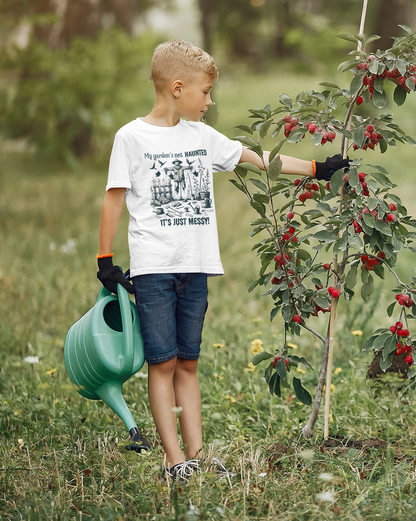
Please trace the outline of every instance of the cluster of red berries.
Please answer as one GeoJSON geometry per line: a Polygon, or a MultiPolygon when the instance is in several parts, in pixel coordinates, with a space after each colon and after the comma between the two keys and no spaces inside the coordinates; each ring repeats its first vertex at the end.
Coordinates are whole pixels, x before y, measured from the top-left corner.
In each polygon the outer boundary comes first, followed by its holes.
{"type": "Polygon", "coordinates": [[[395,297],[400,306],[404,306],[410,308],[414,303],[410,296],[406,294],[399,294],[395,296],[395,297]]]}
{"type": "Polygon", "coordinates": [[[292,322],[301,323],[301,319],[302,320],[300,316],[298,315],[293,315],[291,319],[292,322]]]}
{"type": "Polygon", "coordinates": [[[334,131],[330,130],[324,130],[316,125],[314,122],[310,121],[305,124],[305,126],[308,131],[311,135],[317,133],[322,133],[321,143],[322,145],[328,142],[332,142],[336,137],[336,135],[334,131]]]}
{"type": "MultiPolygon", "coordinates": [[[[374,150],[375,147],[380,141],[384,137],[380,133],[375,131],[374,125],[368,124],[365,131],[364,130],[364,135],[366,139],[361,147],[363,150],[367,150],[367,148],[374,150]]],[[[354,150],[358,150],[360,147],[354,142],[352,145],[354,150]]]]}
{"type": "MultiPolygon", "coordinates": [[[[397,334],[398,337],[403,338],[409,337],[410,334],[408,329],[403,329],[403,323],[399,321],[389,328],[389,329],[392,334],[397,334]]],[[[395,355],[397,356],[403,353],[403,354],[407,353],[411,353],[412,349],[412,345],[407,344],[405,343],[397,342],[397,347],[395,351],[395,355]]],[[[405,362],[409,364],[409,365],[413,363],[413,358],[409,355],[405,357],[405,362]]]]}
{"type": "Polygon", "coordinates": [[[336,299],[340,296],[341,292],[339,289],[333,288],[331,285],[328,289],[328,293],[335,299],[336,299]]]}
{"type": "MultiPolygon", "coordinates": [[[[368,189],[367,182],[365,181],[366,175],[364,172],[359,172],[358,177],[359,177],[359,181],[362,187],[362,195],[367,196],[371,195],[368,189]]],[[[344,183],[348,183],[349,178],[348,174],[345,174],[344,179],[344,183]]],[[[354,189],[353,189],[354,191],[356,190],[354,189]]]]}
{"type": "MultiPolygon", "coordinates": [[[[314,183],[306,182],[303,187],[303,191],[299,194],[298,199],[302,202],[304,203],[307,199],[312,199],[313,197],[313,192],[315,191],[319,191],[319,184],[315,182],[316,183],[314,183]]],[[[297,178],[294,181],[294,186],[299,186],[302,181],[301,179],[297,178]]]]}
{"type": "Polygon", "coordinates": [[[299,129],[298,123],[298,119],[296,117],[292,117],[288,115],[283,118],[284,123],[285,121],[284,128],[284,133],[285,137],[289,137],[290,133],[295,130],[299,129]]]}
{"type": "Polygon", "coordinates": [[[284,242],[288,242],[289,240],[292,242],[297,242],[297,237],[295,236],[294,235],[296,231],[296,229],[292,226],[291,225],[285,233],[283,233],[282,237],[281,237],[284,242]]]}
{"type": "MultiPolygon", "coordinates": [[[[273,367],[276,367],[277,362],[281,360],[283,358],[280,356],[276,356],[273,362],[273,367]]],[[[286,359],[285,357],[284,362],[287,370],[288,361],[289,362],[287,358],[286,359]]]]}
{"type": "Polygon", "coordinates": [[[385,256],[384,252],[380,250],[377,254],[377,257],[371,257],[365,254],[361,256],[361,260],[362,264],[361,269],[362,270],[374,271],[374,266],[378,265],[380,262],[380,258],[382,261],[385,257],[385,256]]]}

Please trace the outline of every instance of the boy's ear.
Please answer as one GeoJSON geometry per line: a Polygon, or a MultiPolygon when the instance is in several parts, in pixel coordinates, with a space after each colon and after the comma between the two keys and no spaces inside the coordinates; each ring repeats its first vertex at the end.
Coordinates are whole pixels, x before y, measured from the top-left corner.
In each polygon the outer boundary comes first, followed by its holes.
{"type": "Polygon", "coordinates": [[[171,91],[173,95],[175,98],[179,98],[182,95],[183,83],[181,80],[175,80],[171,85],[171,91]]]}

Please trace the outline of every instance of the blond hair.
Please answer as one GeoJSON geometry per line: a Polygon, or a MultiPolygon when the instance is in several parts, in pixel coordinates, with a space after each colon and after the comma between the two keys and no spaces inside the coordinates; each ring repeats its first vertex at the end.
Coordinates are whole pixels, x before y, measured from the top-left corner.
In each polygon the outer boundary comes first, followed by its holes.
{"type": "Polygon", "coordinates": [[[157,46],[154,52],[151,63],[151,76],[156,90],[161,90],[170,82],[181,79],[189,80],[197,74],[204,73],[208,76],[210,80],[215,81],[218,77],[218,70],[212,57],[205,51],[193,45],[182,40],[175,40],[175,41],[163,43],[157,46]]]}

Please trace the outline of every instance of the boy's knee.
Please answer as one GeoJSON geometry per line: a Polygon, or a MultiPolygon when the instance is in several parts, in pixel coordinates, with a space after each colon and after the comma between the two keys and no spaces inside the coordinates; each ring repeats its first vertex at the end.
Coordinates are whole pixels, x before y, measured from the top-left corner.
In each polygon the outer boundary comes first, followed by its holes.
{"type": "Polygon", "coordinates": [[[175,370],[177,363],[177,359],[176,357],[172,359],[167,361],[154,364],[149,364],[148,369],[151,372],[156,373],[162,375],[166,375],[173,374],[175,370]]]}
{"type": "Polygon", "coordinates": [[[198,362],[197,358],[196,360],[192,360],[180,358],[178,356],[177,361],[177,369],[185,371],[191,373],[195,373],[197,369],[198,362]]]}

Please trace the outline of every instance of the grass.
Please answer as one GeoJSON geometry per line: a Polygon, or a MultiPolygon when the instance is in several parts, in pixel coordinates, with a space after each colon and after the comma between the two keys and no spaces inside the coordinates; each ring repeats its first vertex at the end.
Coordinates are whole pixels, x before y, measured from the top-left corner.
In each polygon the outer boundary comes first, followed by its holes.
{"type": "MultiPolygon", "coordinates": [[[[213,475],[200,475],[185,485],[171,486],[162,479],[163,454],[152,421],[147,400],[145,368],[124,385],[124,395],[141,429],[156,444],[152,452],[140,455],[122,450],[128,434],[120,420],[101,402],[89,401],[78,395],[66,376],[63,359],[63,345],[67,329],[94,304],[100,285],[95,278],[98,222],[106,177],[106,164],[86,160],[77,171],[35,161],[30,153],[2,153],[0,164],[0,288],[0,519],[48,519],[247,520],[401,519],[416,516],[414,459],[415,401],[414,392],[393,378],[375,386],[364,377],[372,355],[360,351],[362,339],[388,320],[381,304],[388,301],[389,282],[382,283],[370,303],[342,304],[338,315],[334,367],[342,369],[333,375],[331,434],[355,440],[378,438],[387,443],[379,448],[331,447],[322,443],[323,419],[321,414],[312,441],[299,440],[300,431],[310,412],[287,391],[281,400],[270,396],[263,380],[261,365],[251,372],[246,364],[252,359],[251,342],[258,337],[269,352],[282,346],[282,320],[268,321],[270,302],[259,298],[261,291],[246,292],[258,270],[248,237],[253,214],[242,194],[233,188],[225,175],[217,175],[215,190],[223,264],[227,275],[210,280],[210,305],[206,319],[200,369],[205,450],[219,457],[237,476],[231,480],[219,480],[213,475]],[[38,356],[39,363],[24,361],[27,356],[38,356]],[[363,330],[363,337],[351,334],[355,330],[363,330]]],[[[309,79],[283,75],[243,79],[237,76],[222,80],[215,91],[221,114],[218,128],[232,136],[234,124],[247,123],[246,108],[277,102],[277,92],[302,90],[309,79]]],[[[380,159],[400,185],[396,191],[410,207],[416,193],[412,179],[413,148],[401,146],[380,159]]],[[[302,375],[304,385],[313,393],[322,348],[309,334],[290,339],[296,352],[307,356],[315,370],[302,375]]],[[[128,267],[127,218],[124,213],[114,248],[118,264],[128,267]]],[[[283,152],[307,158],[329,155],[336,147],[320,149],[304,144],[283,152]]],[[[413,254],[403,256],[398,272],[407,281],[413,268],[413,254]]],[[[414,135],[411,101],[401,115],[409,133],[414,135]]],[[[326,323],[319,318],[316,327],[323,330],[326,323]]]]}

